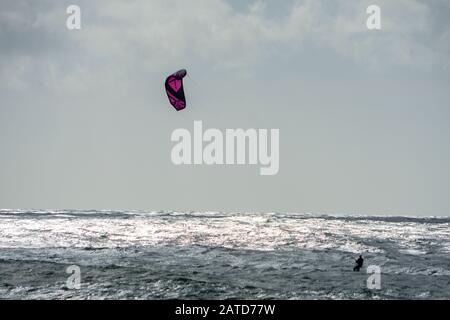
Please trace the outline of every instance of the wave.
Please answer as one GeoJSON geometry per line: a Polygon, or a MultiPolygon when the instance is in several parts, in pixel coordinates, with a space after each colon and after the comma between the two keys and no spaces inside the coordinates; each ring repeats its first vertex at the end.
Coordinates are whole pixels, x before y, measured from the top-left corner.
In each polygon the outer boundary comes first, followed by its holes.
{"type": "Polygon", "coordinates": [[[191,211],[187,212],[173,211],[151,211],[133,210],[129,211],[115,210],[99,210],[95,209],[87,210],[63,209],[62,210],[22,209],[0,209],[0,217],[24,217],[31,218],[48,217],[60,218],[81,217],[85,218],[90,217],[109,217],[126,218],[134,216],[151,217],[161,217],[166,216],[170,217],[197,218],[228,218],[236,216],[239,217],[250,217],[255,216],[271,218],[300,219],[318,219],[333,220],[356,221],[376,221],[398,223],[412,222],[413,223],[450,223],[450,217],[436,216],[414,216],[376,215],[346,214],[301,213],[293,213],[271,212],[267,213],[247,212],[232,212],[228,213],[213,211],[191,211]]]}

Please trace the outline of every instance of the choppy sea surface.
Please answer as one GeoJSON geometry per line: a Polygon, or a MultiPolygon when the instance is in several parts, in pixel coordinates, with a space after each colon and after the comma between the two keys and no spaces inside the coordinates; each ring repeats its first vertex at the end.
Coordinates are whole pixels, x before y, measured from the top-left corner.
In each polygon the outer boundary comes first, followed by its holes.
{"type": "Polygon", "coordinates": [[[190,212],[139,212],[58,210],[54,211],[0,210],[0,299],[257,299],[450,299],[450,218],[428,218],[361,216],[334,216],[305,214],[190,212]],[[366,271],[369,265],[380,266],[380,289],[368,289],[367,279],[372,275],[366,271]],[[68,266],[78,266],[80,273],[80,289],[73,288],[73,274],[67,273],[68,266]],[[366,261],[360,272],[353,272],[354,260],[361,253],[366,261]]]}

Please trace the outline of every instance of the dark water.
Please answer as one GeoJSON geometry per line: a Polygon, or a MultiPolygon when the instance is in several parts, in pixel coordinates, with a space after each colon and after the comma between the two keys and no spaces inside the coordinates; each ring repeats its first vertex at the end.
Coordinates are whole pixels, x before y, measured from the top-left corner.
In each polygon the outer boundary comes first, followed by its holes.
{"type": "Polygon", "coordinates": [[[450,218],[436,218],[320,216],[303,214],[196,213],[86,211],[36,211],[0,210],[0,299],[157,299],[177,298],[186,299],[218,299],[233,298],[258,299],[450,299],[450,218]],[[370,264],[381,268],[381,289],[369,289],[367,285],[368,274],[366,269],[370,264]],[[80,289],[74,289],[66,282],[70,276],[65,270],[74,265],[80,269],[80,289]],[[360,254],[364,256],[365,264],[361,272],[352,272],[354,258],[360,254]]]}

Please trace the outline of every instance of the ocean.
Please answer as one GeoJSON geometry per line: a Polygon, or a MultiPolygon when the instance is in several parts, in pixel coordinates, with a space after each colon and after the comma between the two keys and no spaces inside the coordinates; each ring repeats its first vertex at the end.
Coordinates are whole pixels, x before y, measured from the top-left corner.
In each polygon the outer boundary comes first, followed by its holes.
{"type": "Polygon", "coordinates": [[[31,210],[0,210],[0,299],[450,299],[450,218],[328,215],[285,213],[158,212],[123,211],[31,210]],[[367,284],[373,273],[367,271],[367,266],[376,266],[381,271],[377,276],[380,284],[376,289],[367,284]],[[360,272],[353,272],[354,260],[361,254],[365,260],[360,272]]]}

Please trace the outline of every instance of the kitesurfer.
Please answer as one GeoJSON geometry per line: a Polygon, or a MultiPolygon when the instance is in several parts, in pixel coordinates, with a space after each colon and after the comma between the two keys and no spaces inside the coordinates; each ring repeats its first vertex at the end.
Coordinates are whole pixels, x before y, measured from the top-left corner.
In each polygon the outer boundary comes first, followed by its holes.
{"type": "Polygon", "coordinates": [[[362,255],[359,255],[359,258],[355,260],[356,264],[356,265],[353,269],[353,271],[360,271],[361,267],[362,268],[364,260],[362,257],[362,255]]]}

